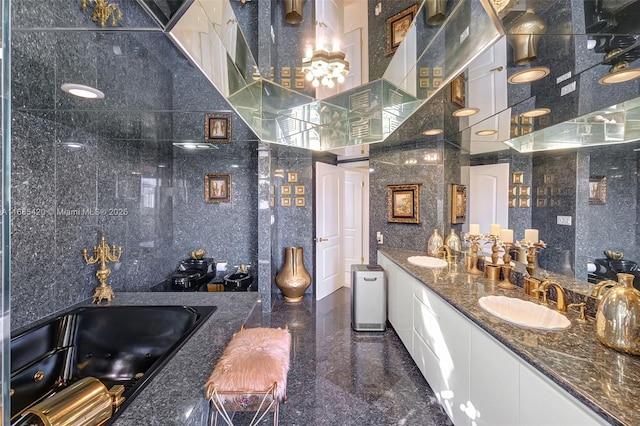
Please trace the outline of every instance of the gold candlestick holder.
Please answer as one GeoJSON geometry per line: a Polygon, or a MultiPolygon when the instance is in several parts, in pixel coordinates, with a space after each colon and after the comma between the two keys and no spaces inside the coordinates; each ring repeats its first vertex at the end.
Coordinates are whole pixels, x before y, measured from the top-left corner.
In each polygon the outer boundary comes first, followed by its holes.
{"type": "Polygon", "coordinates": [[[100,263],[100,266],[96,272],[96,276],[100,283],[95,289],[92,299],[92,303],[96,304],[100,304],[104,298],[110,304],[114,296],[112,288],[106,281],[110,275],[111,270],[106,266],[107,262],[119,262],[123,251],[121,246],[112,245],[111,247],[107,244],[104,234],[103,234],[99,245],[93,247],[93,256],[89,257],[87,248],[82,249],[83,257],[87,265],[100,263]]]}
{"type": "Polygon", "coordinates": [[[512,257],[509,253],[510,249],[505,247],[505,253],[503,256],[503,265],[501,266],[502,270],[503,279],[498,283],[498,287],[505,289],[509,289],[509,290],[517,288],[517,287],[511,280],[510,274],[512,269],[511,264],[512,257]]]}
{"type": "Polygon", "coordinates": [[[471,249],[471,254],[469,257],[469,262],[465,261],[465,265],[467,268],[467,273],[474,275],[482,275],[483,273],[477,266],[478,262],[478,258],[479,242],[483,235],[468,235],[468,239],[472,242],[471,249]]]}
{"type": "Polygon", "coordinates": [[[546,248],[546,244],[541,240],[536,243],[529,241],[523,240],[515,244],[516,246],[525,249],[526,257],[526,263],[525,267],[529,276],[533,277],[536,271],[538,264],[537,254],[540,249],[546,248]]]}

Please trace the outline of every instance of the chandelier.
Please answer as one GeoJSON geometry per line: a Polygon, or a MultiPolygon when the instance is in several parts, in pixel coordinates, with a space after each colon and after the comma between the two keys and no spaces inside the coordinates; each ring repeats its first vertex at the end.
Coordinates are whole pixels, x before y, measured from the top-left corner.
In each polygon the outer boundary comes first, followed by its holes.
{"type": "Polygon", "coordinates": [[[306,50],[305,56],[302,61],[302,70],[305,75],[307,81],[312,82],[313,87],[317,87],[321,84],[329,88],[333,88],[336,83],[343,83],[349,72],[349,63],[345,59],[345,53],[339,50],[338,44],[334,43],[333,49],[330,51],[318,45],[314,51],[309,45],[306,50]]]}

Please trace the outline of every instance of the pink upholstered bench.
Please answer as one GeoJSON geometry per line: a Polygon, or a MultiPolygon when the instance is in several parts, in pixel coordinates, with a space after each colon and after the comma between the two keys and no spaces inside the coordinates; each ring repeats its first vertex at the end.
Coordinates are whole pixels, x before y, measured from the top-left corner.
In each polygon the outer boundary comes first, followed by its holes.
{"type": "Polygon", "coordinates": [[[240,332],[235,334],[221,356],[206,384],[206,397],[211,403],[213,424],[217,424],[218,414],[222,416],[227,425],[233,425],[227,412],[244,411],[256,411],[251,424],[257,424],[269,411],[274,413],[274,425],[278,425],[279,403],[286,401],[286,386],[290,360],[291,337],[288,329],[260,328],[247,329],[243,327],[240,332]]]}

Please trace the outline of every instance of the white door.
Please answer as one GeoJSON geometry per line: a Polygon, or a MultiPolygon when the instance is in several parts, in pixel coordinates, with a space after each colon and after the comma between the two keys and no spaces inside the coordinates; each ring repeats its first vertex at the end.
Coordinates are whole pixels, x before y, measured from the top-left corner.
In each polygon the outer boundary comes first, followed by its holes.
{"type": "Polygon", "coordinates": [[[360,86],[362,83],[362,35],[361,37],[362,29],[358,28],[349,32],[344,35],[344,44],[345,60],[349,62],[349,72],[344,83],[338,87],[340,92],[345,91],[360,86]]]}
{"type": "Polygon", "coordinates": [[[335,291],[344,285],[344,272],[342,249],[342,229],[344,172],[341,168],[316,161],[316,300],[319,300],[335,291]]]}
{"type": "Polygon", "coordinates": [[[363,235],[368,234],[368,225],[365,231],[365,197],[368,199],[366,195],[366,182],[368,175],[356,169],[345,170],[344,191],[344,224],[343,229],[344,277],[345,286],[350,286],[351,276],[351,266],[354,264],[364,264],[366,259],[368,263],[368,255],[365,260],[365,254],[368,250],[368,243],[365,247],[363,235]]]}
{"type": "Polygon", "coordinates": [[[509,164],[498,164],[475,166],[469,168],[470,177],[469,188],[469,223],[480,224],[480,229],[481,233],[488,233],[490,229],[490,224],[500,224],[502,228],[508,228],[508,201],[509,179],[509,164]]]}

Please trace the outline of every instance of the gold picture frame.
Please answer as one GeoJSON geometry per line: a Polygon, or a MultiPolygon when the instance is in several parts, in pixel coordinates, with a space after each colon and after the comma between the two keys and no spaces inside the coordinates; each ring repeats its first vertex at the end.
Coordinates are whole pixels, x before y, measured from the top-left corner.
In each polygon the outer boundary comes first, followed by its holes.
{"type": "Polygon", "coordinates": [[[465,185],[456,184],[452,184],[452,194],[451,199],[452,199],[451,222],[453,224],[461,224],[466,222],[467,198],[467,193],[465,185]]]}
{"type": "Polygon", "coordinates": [[[305,193],[305,186],[303,185],[295,185],[294,187],[294,191],[295,195],[304,195],[305,193]]]}
{"type": "Polygon", "coordinates": [[[291,183],[295,183],[298,182],[298,173],[296,172],[288,172],[287,175],[287,182],[291,183]]]}
{"type": "Polygon", "coordinates": [[[526,197],[522,197],[518,199],[518,207],[523,208],[529,208],[530,206],[530,198],[526,197]]]}
{"type": "Polygon", "coordinates": [[[296,207],[305,207],[306,205],[306,201],[304,196],[296,196],[294,202],[296,207]]]}
{"type": "Polygon", "coordinates": [[[523,196],[530,196],[531,194],[531,188],[528,186],[522,186],[518,187],[518,195],[523,196]]]}
{"type": "Polygon", "coordinates": [[[419,184],[407,184],[403,185],[388,185],[388,197],[387,201],[388,207],[388,222],[393,223],[407,223],[416,224],[420,223],[420,203],[419,184]]]}
{"type": "Polygon", "coordinates": [[[607,181],[606,176],[590,176],[589,181],[589,204],[594,205],[602,205],[606,204],[606,187],[607,181]]]}
{"type": "Polygon", "coordinates": [[[515,184],[523,184],[524,174],[523,172],[515,172],[513,173],[512,174],[512,183],[515,184]]]}
{"type": "Polygon", "coordinates": [[[205,141],[209,143],[229,143],[231,139],[231,113],[216,113],[214,114],[205,114],[205,121],[204,131],[205,135],[205,141]]]}
{"type": "Polygon", "coordinates": [[[414,17],[416,15],[418,7],[416,3],[408,8],[386,19],[387,33],[387,48],[386,50],[387,56],[392,55],[403,40],[409,30],[414,17]]]}
{"type": "Polygon", "coordinates": [[[451,83],[451,102],[456,105],[462,108],[466,107],[466,97],[465,78],[464,74],[459,74],[451,83]]]}
{"type": "Polygon", "coordinates": [[[231,174],[205,174],[205,180],[204,184],[205,194],[205,203],[231,203],[231,174]]]}

